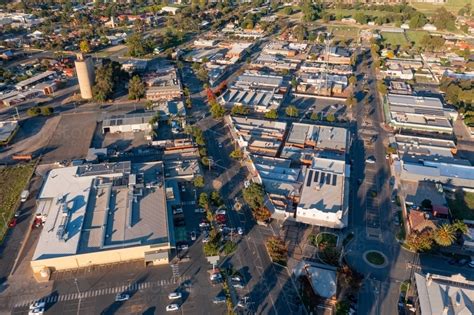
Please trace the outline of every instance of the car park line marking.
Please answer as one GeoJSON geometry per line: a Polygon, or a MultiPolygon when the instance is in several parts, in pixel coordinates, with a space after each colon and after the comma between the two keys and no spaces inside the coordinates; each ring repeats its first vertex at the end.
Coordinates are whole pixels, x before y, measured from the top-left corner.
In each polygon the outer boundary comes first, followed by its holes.
{"type": "Polygon", "coordinates": [[[127,286],[121,285],[123,286],[112,287],[100,289],[84,291],[79,293],[70,293],[66,294],[52,295],[38,299],[27,299],[14,303],[14,308],[24,307],[33,303],[37,301],[43,301],[47,303],[51,303],[58,302],[67,301],[92,297],[107,295],[126,292],[139,291],[144,289],[178,284],[181,282],[187,281],[192,278],[189,276],[184,276],[182,277],[174,278],[170,280],[158,280],[153,282],[149,282],[135,283],[127,286]]]}

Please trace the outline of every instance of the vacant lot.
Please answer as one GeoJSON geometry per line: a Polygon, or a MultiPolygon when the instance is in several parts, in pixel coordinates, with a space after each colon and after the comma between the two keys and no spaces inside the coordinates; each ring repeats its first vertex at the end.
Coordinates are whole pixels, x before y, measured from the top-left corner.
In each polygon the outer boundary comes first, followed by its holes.
{"type": "Polygon", "coordinates": [[[359,33],[359,29],[355,27],[343,26],[330,26],[329,28],[328,26],[328,31],[332,33],[334,37],[335,40],[357,39],[359,33]]]}
{"type": "Polygon", "coordinates": [[[47,163],[52,163],[67,160],[71,160],[84,158],[86,156],[92,140],[97,123],[98,115],[94,113],[82,113],[80,114],[70,114],[62,115],[58,125],[47,147],[45,148],[42,162],[47,163]]]}
{"type": "Polygon", "coordinates": [[[0,242],[2,241],[8,226],[5,224],[12,218],[22,190],[25,188],[34,168],[34,163],[30,163],[13,167],[6,167],[0,168],[0,185],[1,189],[0,196],[0,213],[2,217],[0,221],[0,242]]]}
{"type": "Polygon", "coordinates": [[[381,35],[385,43],[388,43],[392,45],[392,47],[395,46],[402,46],[408,43],[404,34],[405,33],[398,33],[386,32],[382,32],[381,35]]]}

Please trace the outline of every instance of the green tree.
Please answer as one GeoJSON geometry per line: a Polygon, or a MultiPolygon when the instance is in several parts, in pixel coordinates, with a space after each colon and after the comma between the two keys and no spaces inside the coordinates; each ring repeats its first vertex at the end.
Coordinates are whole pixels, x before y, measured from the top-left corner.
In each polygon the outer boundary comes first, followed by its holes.
{"type": "Polygon", "coordinates": [[[153,50],[153,46],[150,40],[146,39],[144,39],[141,33],[133,33],[127,38],[126,43],[126,44],[128,48],[128,54],[133,57],[142,57],[152,52],[153,50]]]}
{"type": "Polygon", "coordinates": [[[255,209],[263,207],[264,203],[264,191],[262,185],[256,183],[252,183],[246,188],[244,188],[243,193],[243,197],[245,201],[249,206],[251,209],[255,209]]]}
{"type": "Polygon", "coordinates": [[[411,233],[408,237],[407,241],[406,242],[407,246],[411,249],[418,252],[423,252],[431,250],[433,243],[433,231],[428,229],[420,233],[411,233]]]}
{"type": "Polygon", "coordinates": [[[87,40],[82,40],[79,45],[80,51],[83,53],[89,53],[91,50],[89,43],[87,40]]]}
{"type": "Polygon", "coordinates": [[[298,81],[296,77],[292,77],[291,81],[291,85],[294,91],[296,91],[296,89],[298,85],[298,81]]]}
{"type": "Polygon", "coordinates": [[[249,114],[250,110],[248,106],[240,105],[234,105],[231,110],[231,114],[234,115],[245,115],[249,114]]]}
{"type": "Polygon", "coordinates": [[[252,213],[255,219],[256,220],[260,222],[267,222],[271,217],[271,212],[265,207],[258,207],[260,208],[252,209],[252,213]]]}
{"type": "Polygon", "coordinates": [[[266,246],[268,250],[270,256],[273,262],[274,262],[285,265],[286,264],[287,256],[288,249],[285,243],[281,238],[277,237],[270,237],[266,242],[266,246]]]}
{"type": "Polygon", "coordinates": [[[44,116],[49,116],[53,114],[54,110],[52,107],[48,106],[44,106],[42,107],[41,108],[41,115],[44,116]]]}
{"type": "Polygon", "coordinates": [[[205,183],[204,178],[203,176],[196,176],[194,179],[194,186],[198,188],[200,188],[204,187],[205,183]]]}
{"type": "Polygon", "coordinates": [[[286,115],[290,117],[298,117],[299,113],[298,109],[295,106],[291,105],[287,107],[285,111],[286,115]]]}
{"type": "Polygon", "coordinates": [[[112,68],[108,66],[102,65],[97,68],[95,78],[95,83],[92,90],[93,92],[94,99],[99,102],[103,102],[107,100],[111,95],[113,91],[114,85],[113,76],[112,78],[113,73],[112,68]]]}
{"type": "Polygon", "coordinates": [[[217,102],[212,102],[210,109],[211,114],[213,118],[218,119],[216,118],[221,118],[224,116],[225,112],[225,110],[223,106],[217,102]]]}
{"type": "Polygon", "coordinates": [[[413,14],[409,21],[409,26],[414,29],[423,27],[428,21],[424,14],[420,13],[413,14]]]}
{"type": "Polygon", "coordinates": [[[301,11],[303,14],[303,21],[306,22],[311,22],[316,20],[319,16],[320,8],[315,5],[311,0],[303,0],[301,6],[301,11]]]}
{"type": "Polygon", "coordinates": [[[264,116],[267,120],[268,119],[274,120],[278,118],[278,113],[276,109],[271,109],[271,110],[265,113],[264,116]]]}
{"type": "Polygon", "coordinates": [[[334,122],[336,119],[334,114],[332,113],[328,114],[326,117],[326,121],[330,122],[334,122]]]}
{"type": "Polygon", "coordinates": [[[434,241],[439,245],[445,247],[449,246],[454,242],[455,238],[455,232],[456,232],[452,226],[447,224],[443,224],[435,230],[433,237],[434,241]]]}
{"type": "Polygon", "coordinates": [[[356,104],[356,100],[353,95],[350,95],[346,100],[346,105],[349,107],[351,107],[355,105],[356,104]]]}
{"type": "Polygon", "coordinates": [[[139,100],[143,97],[145,96],[145,85],[142,81],[141,78],[137,75],[135,75],[129,80],[128,97],[129,100],[139,100]]]}
{"type": "Polygon", "coordinates": [[[239,160],[242,159],[243,155],[241,150],[240,149],[237,149],[233,150],[230,154],[230,156],[231,158],[239,160]]]}
{"type": "Polygon", "coordinates": [[[349,77],[349,82],[351,85],[355,85],[357,81],[357,78],[353,75],[349,77]]]}
{"type": "Polygon", "coordinates": [[[310,118],[311,120],[315,121],[319,120],[319,114],[315,112],[312,112],[310,118]]]}
{"type": "Polygon", "coordinates": [[[217,207],[218,207],[224,204],[224,203],[220,194],[218,191],[212,191],[210,197],[210,199],[213,205],[217,207]]]}
{"type": "Polygon", "coordinates": [[[307,32],[306,26],[305,28],[303,25],[298,25],[293,28],[293,34],[297,39],[299,41],[304,41],[307,37],[308,33],[307,32]]]}
{"type": "Polygon", "coordinates": [[[198,203],[201,208],[203,208],[207,210],[209,209],[209,198],[207,193],[203,192],[199,195],[199,199],[198,203]]]}

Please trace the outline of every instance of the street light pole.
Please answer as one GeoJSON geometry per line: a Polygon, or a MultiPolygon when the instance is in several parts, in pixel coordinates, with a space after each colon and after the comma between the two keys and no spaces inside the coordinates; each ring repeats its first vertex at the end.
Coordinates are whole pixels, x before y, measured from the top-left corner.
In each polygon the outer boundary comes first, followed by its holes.
{"type": "Polygon", "coordinates": [[[81,297],[81,293],[79,289],[77,277],[76,279],[75,277],[74,281],[79,297],[77,312],[78,315],[80,314],[81,297]]]}

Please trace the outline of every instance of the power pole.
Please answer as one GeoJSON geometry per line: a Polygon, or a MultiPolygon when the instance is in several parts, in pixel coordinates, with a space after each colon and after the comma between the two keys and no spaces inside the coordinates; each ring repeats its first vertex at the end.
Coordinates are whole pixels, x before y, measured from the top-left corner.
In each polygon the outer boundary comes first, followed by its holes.
{"type": "Polygon", "coordinates": [[[80,314],[81,298],[81,293],[78,286],[78,281],[76,277],[74,280],[79,298],[77,312],[78,315],[80,314]]]}

